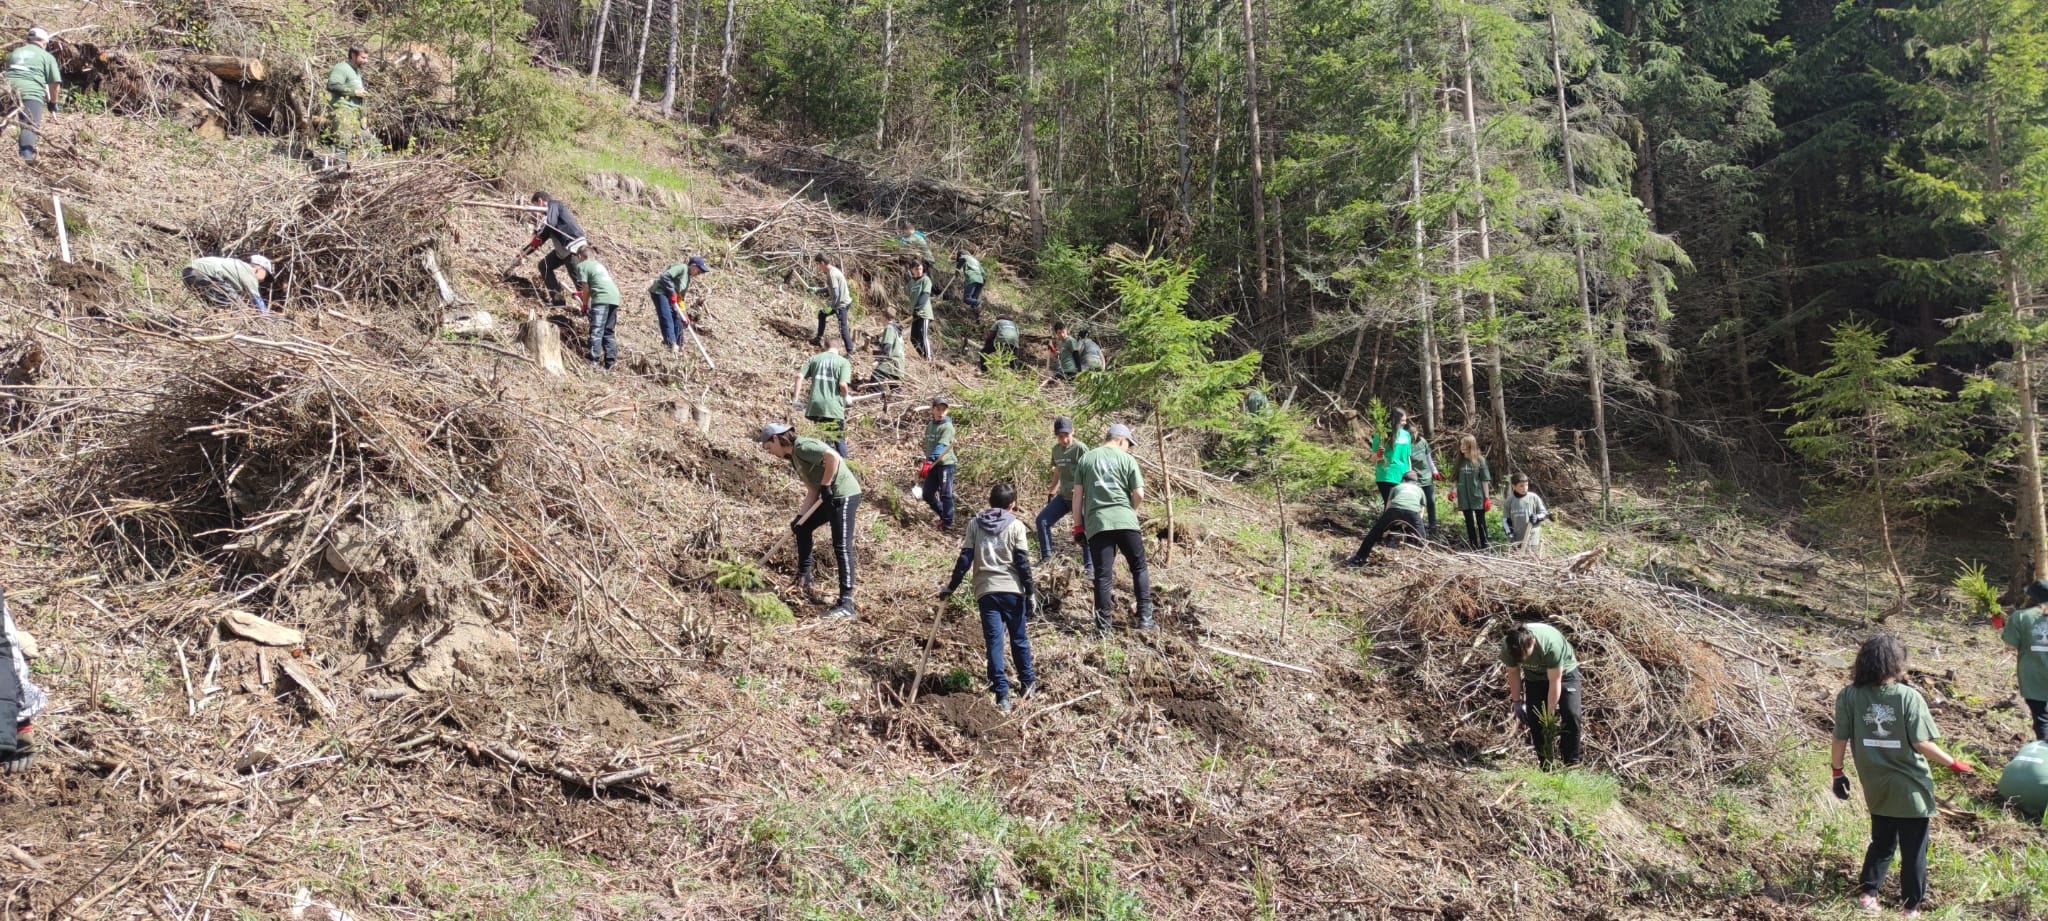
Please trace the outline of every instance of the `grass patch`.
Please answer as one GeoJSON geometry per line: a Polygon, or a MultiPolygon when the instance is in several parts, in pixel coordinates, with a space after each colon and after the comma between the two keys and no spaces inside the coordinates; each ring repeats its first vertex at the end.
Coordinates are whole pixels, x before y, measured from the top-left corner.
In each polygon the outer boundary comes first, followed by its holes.
{"type": "Polygon", "coordinates": [[[1504,785],[1519,782],[1521,795],[1533,804],[1548,806],[1575,814],[1582,818],[1603,812],[1619,805],[1621,788],[1614,776],[1598,772],[1575,769],[1551,772],[1534,767],[1519,767],[1498,772],[1497,777],[1504,785]]]}
{"type": "Polygon", "coordinates": [[[795,614],[788,605],[771,592],[749,592],[742,595],[751,616],[756,620],[767,625],[778,626],[796,623],[795,614]]]}

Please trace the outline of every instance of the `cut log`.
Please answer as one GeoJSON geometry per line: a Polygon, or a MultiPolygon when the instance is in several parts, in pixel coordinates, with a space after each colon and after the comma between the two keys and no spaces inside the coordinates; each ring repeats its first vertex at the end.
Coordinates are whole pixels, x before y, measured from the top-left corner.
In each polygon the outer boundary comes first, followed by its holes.
{"type": "Polygon", "coordinates": [[[266,69],[262,59],[229,56],[186,53],[166,51],[159,58],[167,63],[196,66],[224,80],[240,82],[259,82],[265,79],[266,69]]]}
{"type": "Polygon", "coordinates": [[[531,315],[521,326],[521,337],[534,362],[549,374],[561,376],[565,371],[561,346],[561,334],[552,323],[536,315],[531,315]]]}

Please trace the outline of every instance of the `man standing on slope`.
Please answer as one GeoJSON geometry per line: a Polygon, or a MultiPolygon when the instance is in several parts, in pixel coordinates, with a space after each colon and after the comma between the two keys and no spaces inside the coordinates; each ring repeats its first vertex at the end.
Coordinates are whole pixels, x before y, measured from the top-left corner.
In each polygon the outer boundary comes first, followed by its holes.
{"type": "Polygon", "coordinates": [[[684,340],[687,306],[684,302],[692,280],[708,271],[708,266],[701,257],[691,256],[684,262],[672,264],[658,276],[647,291],[653,304],[665,349],[678,352],[684,340]]]}
{"type": "Polygon", "coordinates": [[[829,525],[838,574],[838,600],[825,614],[825,618],[848,619],[855,617],[854,590],[855,563],[852,545],[855,515],[862,496],[861,488],[842,456],[821,440],[797,437],[791,425],[770,422],[759,430],[754,439],[774,457],[788,460],[808,491],[796,517],[790,523],[796,544],[799,585],[808,597],[811,592],[814,564],[814,532],[822,525],[829,525]]]}
{"type": "Polygon", "coordinates": [[[331,70],[326,81],[332,119],[332,141],[339,155],[340,164],[346,166],[352,153],[366,138],[363,100],[367,96],[360,70],[367,62],[367,52],[361,47],[351,46],[347,51],[345,60],[336,64],[331,70]]]}
{"type": "Polygon", "coordinates": [[[2016,612],[2002,626],[2001,641],[2015,652],[2017,659],[2017,677],[2020,690],[2031,716],[2031,729],[2036,740],[2048,742],[2048,613],[2044,613],[2043,605],[2048,603],[2048,581],[2036,580],[2027,586],[2026,593],[2029,606],[2016,612]]]}
{"type": "Polygon", "coordinates": [[[1143,537],[1135,507],[1143,502],[1143,476],[1136,461],[1129,452],[1135,440],[1131,429],[1119,423],[1107,428],[1104,444],[1085,453],[1077,464],[1076,477],[1080,501],[1080,515],[1094,572],[1094,625],[1098,636],[1107,636],[1110,629],[1115,559],[1121,551],[1132,574],[1139,630],[1154,630],[1153,605],[1143,537]]]}
{"type": "Polygon", "coordinates": [[[934,315],[932,300],[933,283],[922,263],[914,263],[909,267],[906,282],[906,295],[911,304],[913,315],[912,344],[926,361],[932,360],[932,348],[930,342],[930,330],[934,315]]]}
{"type": "Polygon", "coordinates": [[[45,114],[56,114],[61,93],[62,79],[58,62],[46,49],[53,34],[39,27],[28,30],[26,43],[10,51],[5,57],[4,78],[7,89],[18,98],[21,123],[18,139],[19,154],[23,160],[32,162],[35,158],[40,130],[45,114]]]}
{"type": "Polygon", "coordinates": [[[614,369],[617,361],[616,325],[623,298],[616,284],[605,267],[595,257],[594,249],[586,247],[577,252],[571,275],[577,286],[577,296],[589,317],[589,339],[588,356],[592,362],[608,370],[614,369]]]}
{"type": "Polygon", "coordinates": [[[268,314],[268,304],[261,291],[261,284],[272,275],[272,262],[262,255],[252,255],[242,259],[223,257],[201,257],[191,260],[181,272],[181,278],[186,288],[208,306],[226,309],[252,305],[261,313],[268,314]]]}
{"type": "MultiPolygon", "coordinates": [[[[1052,425],[1055,443],[1051,450],[1051,465],[1053,469],[1053,481],[1045,506],[1034,521],[1040,545],[1039,560],[1041,564],[1049,562],[1052,542],[1052,527],[1076,509],[1076,495],[1079,485],[1078,464],[1090,448],[1074,436],[1072,419],[1059,416],[1052,425]]],[[[1079,550],[1085,571],[1092,573],[1092,560],[1084,543],[1079,550]]]]}
{"type": "Polygon", "coordinates": [[[985,269],[977,257],[962,251],[956,252],[955,263],[963,279],[962,302],[971,309],[978,309],[986,279],[985,269]]]}
{"type": "Polygon", "coordinates": [[[822,293],[825,301],[818,307],[817,328],[810,343],[815,347],[822,346],[828,318],[836,315],[843,346],[843,354],[851,354],[853,350],[851,338],[849,314],[852,304],[852,295],[844,272],[823,253],[814,255],[814,267],[825,283],[822,293]]]}
{"type": "Polygon", "coordinates": [[[818,425],[833,441],[834,446],[841,457],[848,456],[845,425],[846,408],[851,392],[851,365],[839,352],[839,346],[835,344],[807,361],[800,373],[792,399],[803,403],[805,417],[818,425]]]}
{"type": "Polygon", "coordinates": [[[973,519],[964,530],[962,545],[949,581],[936,596],[942,600],[951,596],[971,570],[973,589],[982,621],[990,684],[1000,711],[1011,712],[1012,696],[1003,656],[1006,635],[1018,675],[1019,696],[1027,696],[1036,688],[1037,680],[1027,633],[1027,621],[1035,598],[1026,525],[1015,515],[1016,488],[1004,482],[991,489],[989,508],[973,519]]]}
{"type": "Polygon", "coordinates": [[[949,532],[954,523],[954,484],[957,467],[957,456],[954,450],[956,427],[950,416],[950,398],[941,395],[933,397],[928,408],[930,416],[922,443],[924,458],[921,468],[922,488],[924,499],[935,515],[935,527],[942,532],[949,532]]]}
{"type": "Polygon", "coordinates": [[[540,279],[546,293],[548,306],[566,306],[561,285],[556,275],[557,270],[571,264],[571,257],[589,245],[584,231],[565,203],[553,198],[546,192],[536,191],[531,198],[531,203],[542,215],[530,241],[506,272],[509,276],[519,263],[546,243],[553,248],[539,263],[540,279]]]}

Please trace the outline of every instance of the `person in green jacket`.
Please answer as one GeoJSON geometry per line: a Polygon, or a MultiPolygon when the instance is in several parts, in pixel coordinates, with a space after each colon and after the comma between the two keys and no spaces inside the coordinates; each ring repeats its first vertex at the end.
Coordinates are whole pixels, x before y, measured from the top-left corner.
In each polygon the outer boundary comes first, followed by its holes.
{"type": "Polygon", "coordinates": [[[589,315],[589,341],[588,358],[608,371],[615,367],[618,353],[616,330],[618,315],[623,300],[619,289],[606,268],[596,258],[594,248],[586,247],[575,254],[575,264],[569,273],[576,288],[576,296],[589,315]]]}
{"type": "Polygon", "coordinates": [[[1007,315],[997,318],[986,336],[977,360],[980,370],[986,372],[991,356],[999,353],[1009,356],[1014,360],[1021,342],[1021,331],[1017,323],[1007,315]]]}
{"type": "Polygon", "coordinates": [[[1412,447],[1412,434],[1408,431],[1406,410],[1396,409],[1389,415],[1389,433],[1375,433],[1368,442],[1375,461],[1375,480],[1382,502],[1386,501],[1394,488],[1409,470],[1412,447]]]}
{"type": "Polygon", "coordinates": [[[648,293],[653,304],[664,346],[668,351],[679,351],[684,341],[685,329],[688,324],[686,299],[692,280],[697,276],[708,272],[708,266],[701,257],[691,256],[686,261],[669,265],[651,284],[648,293]]]}
{"type": "Polygon", "coordinates": [[[1475,549],[1485,549],[1488,545],[1487,515],[1491,507],[1490,495],[1491,477],[1487,460],[1480,451],[1475,436],[1463,435],[1459,443],[1459,451],[1454,466],[1455,485],[1452,498],[1462,514],[1469,546],[1475,549]]]}
{"type": "Polygon", "coordinates": [[[876,361],[872,377],[879,382],[894,382],[902,379],[907,366],[903,331],[896,321],[894,308],[884,305],[879,309],[879,317],[883,325],[875,348],[876,361]]]}
{"type": "Polygon", "coordinates": [[[1099,638],[1110,632],[1115,559],[1121,552],[1130,570],[1136,601],[1139,631],[1155,630],[1153,600],[1140,520],[1136,510],[1144,498],[1144,481],[1139,465],[1130,453],[1135,437],[1126,425],[1114,424],[1107,428],[1104,443],[1082,455],[1075,472],[1081,525],[1086,536],[1093,569],[1094,626],[1099,638]]]}
{"type": "Polygon", "coordinates": [[[62,77],[58,63],[46,48],[54,35],[39,27],[29,30],[26,43],[12,50],[6,55],[0,76],[20,101],[20,126],[18,136],[18,152],[23,161],[34,161],[45,114],[56,114],[61,95],[62,77]]]}
{"type": "Polygon", "coordinates": [[[904,234],[897,239],[898,243],[914,250],[923,269],[928,273],[935,269],[935,258],[927,235],[916,228],[913,222],[905,221],[900,224],[904,234]]]}
{"type": "Polygon", "coordinates": [[[1053,338],[1047,345],[1054,363],[1055,374],[1062,379],[1072,379],[1078,373],[1077,354],[1079,343],[1071,334],[1068,323],[1064,321],[1055,322],[1053,338]]]}
{"type": "Polygon", "coordinates": [[[2036,741],[2025,744],[2004,769],[1997,787],[1998,796],[2012,804],[2021,815],[2036,823],[2041,822],[2048,807],[2048,742],[2036,741]]]}
{"type": "Polygon", "coordinates": [[[252,255],[242,259],[223,257],[202,257],[191,260],[182,270],[181,278],[186,288],[208,306],[226,309],[247,305],[256,307],[260,313],[268,314],[268,304],[261,291],[261,284],[271,276],[273,267],[271,261],[260,255],[252,255]]]}
{"type": "Polygon", "coordinates": [[[764,425],[753,437],[772,456],[789,461],[800,481],[806,486],[805,499],[790,524],[796,543],[799,588],[808,596],[811,590],[814,567],[814,533],[819,527],[829,525],[838,574],[838,599],[822,616],[834,619],[854,619],[855,561],[853,547],[855,517],[863,491],[843,456],[821,440],[797,436],[792,427],[779,422],[764,425]]]}
{"type": "MultiPolygon", "coordinates": [[[[1078,509],[1078,463],[1090,448],[1073,435],[1074,425],[1069,417],[1058,417],[1053,424],[1054,445],[1051,450],[1050,463],[1053,477],[1046,504],[1034,521],[1040,546],[1039,563],[1048,563],[1051,554],[1052,526],[1078,509]]],[[[1084,543],[1081,548],[1083,570],[1092,574],[1092,562],[1084,543]]],[[[1080,522],[1076,514],[1076,526],[1080,522]]]]}
{"type": "Polygon", "coordinates": [[[336,148],[341,164],[346,165],[352,152],[372,139],[366,131],[363,104],[367,95],[361,73],[368,60],[366,49],[352,45],[347,51],[345,59],[331,69],[326,82],[332,119],[332,145],[336,148]]]}
{"type": "Polygon", "coordinates": [[[2015,653],[2018,684],[2031,716],[2032,730],[2036,740],[2048,742],[2048,613],[2044,613],[2043,605],[2048,603],[2048,581],[2035,580],[2025,588],[2029,606],[2016,612],[2002,626],[2001,641],[2015,653]]]}
{"type": "Polygon", "coordinates": [[[1511,713],[1528,728],[1538,758],[1549,768],[1551,755],[1545,744],[1544,714],[1557,714],[1557,734],[1555,756],[1567,767],[1577,765],[1581,758],[1583,713],[1580,674],[1573,646],[1555,626],[1534,622],[1515,625],[1504,638],[1501,649],[1511,713]],[[1541,709],[1530,702],[1542,700],[1541,709]]]}
{"type": "Polygon", "coordinates": [[[963,280],[962,302],[970,308],[978,309],[981,302],[981,294],[985,286],[986,272],[977,256],[964,252],[956,252],[955,265],[960,272],[963,280]]]}
{"type": "Polygon", "coordinates": [[[1363,566],[1369,562],[1371,553],[1383,538],[1391,537],[1396,543],[1411,535],[1419,539],[1424,536],[1422,515],[1425,494],[1417,481],[1415,472],[1410,470],[1391,492],[1380,515],[1356,552],[1342,563],[1351,566],[1363,566]]]}
{"type": "Polygon", "coordinates": [[[826,351],[814,355],[804,365],[797,379],[792,401],[802,405],[805,417],[819,426],[830,438],[840,457],[850,456],[847,448],[845,418],[851,391],[851,365],[839,352],[837,343],[828,346],[826,351]]]}
{"type": "Polygon", "coordinates": [[[931,324],[934,318],[934,309],[932,303],[933,283],[922,263],[913,263],[908,267],[906,279],[906,294],[911,306],[913,317],[911,340],[913,346],[927,362],[934,356],[931,341],[931,324]]]}
{"type": "Polygon", "coordinates": [[[1865,854],[1855,900],[1864,911],[1878,911],[1878,894],[1889,871],[1894,852],[1902,855],[1901,892],[1905,913],[1915,917],[1926,894],[1927,849],[1930,820],[1938,810],[1929,760],[1960,773],[1974,773],[1973,767],[1948,755],[1934,740],[1941,738],[1922,694],[1902,682],[1908,677],[1907,649],[1897,637],[1881,633],[1862,642],[1852,666],[1852,682],[1836,695],[1831,757],[1832,789],[1837,799],[1848,800],[1851,783],[1844,773],[1845,756],[1851,749],[1871,819],[1871,841],[1865,854]]]}
{"type": "Polygon", "coordinates": [[[935,525],[942,533],[950,531],[954,523],[955,506],[953,489],[957,462],[954,446],[956,427],[950,416],[950,399],[942,394],[933,397],[928,408],[929,416],[922,443],[923,459],[920,471],[922,482],[923,499],[935,514],[935,525]]]}

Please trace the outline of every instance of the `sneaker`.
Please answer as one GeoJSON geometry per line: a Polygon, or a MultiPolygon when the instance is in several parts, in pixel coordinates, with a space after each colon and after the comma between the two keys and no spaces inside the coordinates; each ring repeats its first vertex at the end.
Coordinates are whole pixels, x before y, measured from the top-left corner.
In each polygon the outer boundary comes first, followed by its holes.
{"type": "Polygon", "coordinates": [[[1917,909],[1906,909],[1903,916],[1907,918],[1917,918],[1921,917],[1921,912],[1917,909]]]}
{"type": "Polygon", "coordinates": [[[1039,686],[1036,678],[1022,683],[1017,693],[1017,697],[1024,698],[1032,696],[1039,686]]]}
{"type": "Polygon", "coordinates": [[[1879,902],[1875,896],[1871,894],[1864,894],[1856,897],[1855,903],[1860,910],[1865,912],[1874,913],[1880,910],[1879,902]]]}
{"type": "Polygon", "coordinates": [[[857,614],[853,603],[849,600],[843,600],[838,602],[821,616],[826,619],[841,620],[851,620],[856,618],[857,614]]]}
{"type": "Polygon", "coordinates": [[[1157,629],[1155,621],[1151,614],[1147,613],[1140,616],[1137,629],[1143,632],[1151,632],[1157,629]]]}
{"type": "Polygon", "coordinates": [[[1363,558],[1354,555],[1345,558],[1340,563],[1341,566],[1351,568],[1358,568],[1367,565],[1367,560],[1363,558]]]}
{"type": "Polygon", "coordinates": [[[1012,698],[1006,694],[998,695],[995,702],[998,709],[1002,712],[1007,714],[1013,711],[1013,705],[1012,698]]]}

